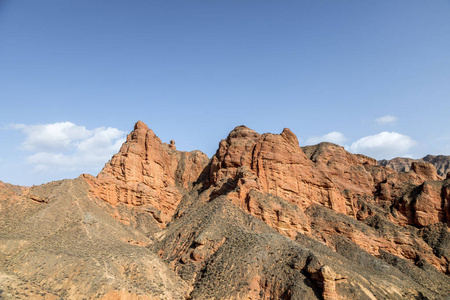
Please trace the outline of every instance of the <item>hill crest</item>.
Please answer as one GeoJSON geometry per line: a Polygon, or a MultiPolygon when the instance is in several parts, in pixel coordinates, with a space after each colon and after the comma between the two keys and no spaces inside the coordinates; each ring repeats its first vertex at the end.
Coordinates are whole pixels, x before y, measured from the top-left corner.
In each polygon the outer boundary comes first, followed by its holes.
{"type": "Polygon", "coordinates": [[[329,143],[300,147],[296,135],[286,128],[279,134],[260,134],[244,126],[238,126],[220,143],[215,155],[210,159],[200,151],[185,152],[176,150],[173,143],[165,144],[140,120],[120,149],[97,176],[83,175],[76,179],[60,181],[29,188],[18,187],[0,183],[0,276],[7,279],[0,281],[0,291],[5,295],[21,295],[47,298],[142,299],[230,299],[352,299],[383,298],[396,299],[443,298],[450,290],[449,270],[450,252],[450,181],[439,175],[431,163],[414,161],[409,172],[399,172],[380,165],[370,157],[350,153],[340,146],[329,143]]]}

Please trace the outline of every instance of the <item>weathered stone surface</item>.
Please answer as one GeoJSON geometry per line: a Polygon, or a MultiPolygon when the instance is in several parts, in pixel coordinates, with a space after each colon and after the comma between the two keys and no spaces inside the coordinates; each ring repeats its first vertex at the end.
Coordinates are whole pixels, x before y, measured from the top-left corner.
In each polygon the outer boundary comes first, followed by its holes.
{"type": "Polygon", "coordinates": [[[402,158],[398,157],[390,160],[381,160],[378,162],[380,165],[388,167],[398,172],[407,172],[411,170],[411,166],[413,162],[427,162],[432,164],[436,169],[439,176],[444,177],[450,172],[450,156],[440,155],[428,155],[420,159],[402,158]]]}
{"type": "Polygon", "coordinates": [[[449,260],[450,181],[438,175],[433,165],[424,161],[412,162],[410,169],[400,172],[378,165],[374,159],[362,155],[349,153],[337,145],[326,143],[301,148],[295,135],[287,128],[280,134],[260,134],[244,126],[238,126],[221,142],[215,155],[210,160],[200,151],[184,152],[176,150],[174,140],[165,145],[143,122],[138,122],[121,149],[96,177],[84,175],[75,180],[68,180],[30,188],[19,187],[0,183],[0,291],[6,295],[17,293],[30,296],[39,295],[47,299],[117,299],[351,299],[441,299],[450,293],[449,260]]]}
{"type": "Polygon", "coordinates": [[[410,158],[397,157],[390,160],[386,160],[386,159],[377,161],[379,162],[377,163],[382,166],[387,167],[397,172],[409,172],[411,169],[411,163],[417,160],[410,158]]]}
{"type": "MultiPolygon", "coordinates": [[[[345,212],[345,199],[330,178],[314,168],[312,163],[299,146],[296,136],[287,128],[280,135],[268,133],[261,135],[243,126],[238,126],[230,133],[226,140],[222,140],[215,156],[211,159],[210,172],[211,183],[219,190],[224,183],[234,179],[241,172],[248,172],[253,175],[252,179],[247,180],[248,189],[253,188],[265,193],[280,197],[304,209],[315,202],[328,206],[339,212],[345,212]]],[[[237,196],[241,202],[245,201],[247,193],[241,193],[237,196]]],[[[241,190],[246,188],[241,186],[241,190]]]]}
{"type": "Polygon", "coordinates": [[[450,182],[446,180],[444,181],[426,181],[419,185],[409,190],[396,202],[394,206],[402,215],[402,223],[405,223],[421,227],[441,222],[450,225],[450,182]]]}
{"type": "Polygon", "coordinates": [[[343,201],[345,208],[341,212],[359,219],[363,219],[365,214],[361,209],[359,199],[363,199],[373,196],[377,186],[387,178],[393,172],[385,168],[376,165],[376,161],[369,157],[360,154],[355,155],[345,151],[343,147],[330,143],[325,142],[312,146],[307,146],[302,148],[314,164],[314,168],[318,169],[323,174],[329,178],[341,193],[345,199],[343,201]]]}
{"type": "Polygon", "coordinates": [[[437,173],[436,169],[431,163],[425,162],[412,162],[411,166],[411,170],[425,180],[431,181],[434,180],[442,180],[442,176],[441,178],[437,173]]]}
{"type": "Polygon", "coordinates": [[[134,206],[148,207],[147,209],[161,225],[165,225],[171,218],[178,204],[186,190],[192,187],[193,182],[197,180],[209,160],[207,156],[199,151],[186,152],[176,151],[173,140],[170,145],[163,143],[143,122],[139,121],[135,126],[133,132],[128,135],[127,140],[119,151],[95,178],[88,175],[84,177],[92,187],[92,192],[98,197],[111,204],[125,203],[134,206]]]}

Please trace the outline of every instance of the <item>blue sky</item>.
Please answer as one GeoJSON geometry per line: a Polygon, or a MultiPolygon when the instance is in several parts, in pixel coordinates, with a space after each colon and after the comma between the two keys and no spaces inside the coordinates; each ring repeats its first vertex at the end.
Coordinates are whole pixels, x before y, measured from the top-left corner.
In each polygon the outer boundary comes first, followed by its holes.
{"type": "Polygon", "coordinates": [[[399,156],[421,157],[429,153],[450,155],[450,1],[325,1],[289,0],[171,1],[23,0],[0,0],[0,156],[0,181],[28,185],[77,176],[82,173],[96,174],[118,148],[137,120],[142,120],[165,142],[174,139],[179,150],[201,150],[212,157],[220,141],[236,126],[243,124],[259,132],[280,132],[286,126],[296,133],[302,145],[328,140],[345,146],[349,151],[366,154],[378,159],[399,156]]]}

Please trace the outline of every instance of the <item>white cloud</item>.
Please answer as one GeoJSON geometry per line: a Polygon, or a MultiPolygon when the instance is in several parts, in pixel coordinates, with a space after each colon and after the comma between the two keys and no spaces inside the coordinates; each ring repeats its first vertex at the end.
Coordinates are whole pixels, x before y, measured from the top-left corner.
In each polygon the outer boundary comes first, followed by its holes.
{"type": "Polygon", "coordinates": [[[418,143],[410,137],[396,132],[387,132],[386,131],[373,135],[364,137],[352,143],[348,150],[354,153],[360,153],[378,159],[384,158],[388,159],[399,156],[406,156],[410,154],[406,153],[414,146],[418,143]]]}
{"type": "Polygon", "coordinates": [[[316,144],[322,142],[329,142],[341,145],[346,141],[346,139],[343,133],[335,131],[329,133],[322,136],[317,136],[311,137],[306,140],[306,144],[309,145],[316,144]]]}
{"type": "Polygon", "coordinates": [[[83,126],[79,126],[69,122],[56,123],[40,125],[34,125],[14,124],[12,128],[23,132],[27,136],[22,144],[23,149],[34,153],[26,158],[26,162],[30,165],[37,171],[88,171],[97,169],[105,163],[119,150],[121,145],[125,140],[126,132],[113,128],[106,128],[102,127],[91,130],[87,129],[83,126]]]}
{"type": "Polygon", "coordinates": [[[387,116],[380,117],[375,119],[375,122],[382,125],[395,123],[397,121],[397,117],[390,115],[385,115],[387,116]]]}
{"type": "Polygon", "coordinates": [[[15,124],[11,125],[13,129],[20,130],[26,135],[26,138],[22,145],[24,149],[31,151],[56,151],[69,150],[74,141],[85,139],[91,136],[92,132],[88,130],[83,126],[78,126],[70,122],[60,122],[58,123],[40,125],[33,125],[15,124]]]}

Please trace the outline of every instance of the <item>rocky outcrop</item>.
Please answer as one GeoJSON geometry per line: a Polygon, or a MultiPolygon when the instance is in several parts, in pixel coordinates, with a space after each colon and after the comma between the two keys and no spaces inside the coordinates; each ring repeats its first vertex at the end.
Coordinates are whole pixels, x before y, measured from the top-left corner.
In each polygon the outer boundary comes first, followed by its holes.
{"type": "MultiPolygon", "coordinates": [[[[224,183],[232,181],[237,178],[239,174],[246,174],[245,179],[237,182],[237,190],[228,196],[244,203],[250,189],[256,189],[263,193],[270,194],[284,199],[298,206],[304,210],[314,202],[320,203],[339,212],[346,212],[345,199],[331,179],[316,169],[299,146],[297,138],[289,129],[284,129],[281,134],[265,134],[261,135],[243,126],[237,126],[229,135],[226,140],[220,142],[216,155],[212,158],[209,171],[211,184],[215,187],[218,195],[224,183]]],[[[231,191],[222,190],[227,193],[231,191]]]]}
{"type": "Polygon", "coordinates": [[[422,160],[426,162],[428,162],[434,165],[436,169],[438,174],[443,177],[447,177],[447,176],[450,172],[450,156],[440,155],[428,155],[422,158],[422,160]]]}
{"type": "Polygon", "coordinates": [[[342,147],[329,143],[300,147],[296,135],[286,128],[279,134],[260,134],[244,126],[238,126],[221,142],[215,155],[210,160],[201,151],[185,152],[176,150],[174,140],[165,145],[143,122],[138,122],[120,150],[96,177],[84,174],[80,178],[26,188],[0,183],[0,296],[17,293],[32,297],[39,294],[46,298],[145,299],[440,299],[450,293],[449,266],[450,181],[439,175],[434,165],[425,161],[414,161],[408,170],[401,172],[380,165],[370,157],[349,153],[342,147]]]}
{"type": "Polygon", "coordinates": [[[178,204],[186,191],[192,187],[193,182],[197,179],[210,159],[200,151],[184,152],[175,150],[175,142],[171,141],[169,145],[163,143],[143,122],[139,121],[134,127],[134,131],[129,134],[119,153],[113,156],[96,178],[88,175],[84,177],[92,187],[91,191],[99,198],[113,205],[123,203],[135,206],[140,206],[145,209],[163,226],[170,220],[178,204]]]}
{"type": "Polygon", "coordinates": [[[449,179],[444,181],[427,181],[420,185],[408,191],[396,202],[394,207],[401,212],[403,220],[405,223],[421,227],[442,222],[450,226],[450,183],[449,179]]]}
{"type": "Polygon", "coordinates": [[[382,166],[386,166],[398,172],[408,172],[411,170],[411,166],[413,162],[427,162],[432,164],[436,169],[438,175],[445,178],[450,171],[450,156],[440,155],[428,155],[420,159],[404,158],[399,158],[399,157],[389,160],[381,160],[377,162],[382,166]]]}
{"type": "Polygon", "coordinates": [[[432,164],[425,162],[412,162],[410,171],[390,174],[385,181],[381,182],[378,186],[378,199],[392,203],[392,208],[395,209],[394,214],[396,221],[400,224],[407,224],[419,226],[425,226],[440,222],[448,223],[447,199],[445,195],[447,183],[437,173],[435,168],[432,164]]]}
{"type": "Polygon", "coordinates": [[[426,182],[442,180],[432,165],[425,162],[415,162],[410,173],[398,173],[378,165],[374,159],[361,155],[350,154],[338,145],[327,143],[300,148],[296,136],[287,128],[280,134],[259,134],[243,126],[237,126],[221,144],[209,167],[210,187],[206,192],[212,198],[225,194],[232,203],[260,219],[283,235],[293,238],[300,233],[321,240],[331,247],[335,247],[332,236],[337,234],[345,236],[373,255],[378,255],[381,249],[405,259],[413,260],[420,256],[440,270],[446,270],[448,262],[436,258],[424,242],[414,234],[408,234],[403,238],[395,238],[391,236],[380,236],[378,232],[359,228],[348,221],[333,225],[329,222],[317,222],[325,218],[305,214],[308,208],[317,204],[359,220],[363,220],[378,214],[384,218],[398,224],[426,225],[436,222],[446,221],[442,218],[443,213],[439,206],[442,201],[441,196],[426,189],[426,197],[414,198],[414,205],[403,205],[401,199],[426,182]],[[411,251],[411,245],[417,245],[416,249],[411,251]],[[391,208],[395,210],[395,215],[390,214],[391,208]],[[317,230],[311,230],[312,223],[317,230]]]}
{"type": "Polygon", "coordinates": [[[397,157],[390,160],[383,159],[378,161],[378,164],[382,166],[387,167],[397,172],[408,172],[411,170],[411,166],[412,162],[417,161],[416,159],[399,157],[397,157]]]}

